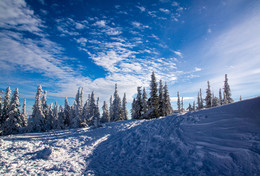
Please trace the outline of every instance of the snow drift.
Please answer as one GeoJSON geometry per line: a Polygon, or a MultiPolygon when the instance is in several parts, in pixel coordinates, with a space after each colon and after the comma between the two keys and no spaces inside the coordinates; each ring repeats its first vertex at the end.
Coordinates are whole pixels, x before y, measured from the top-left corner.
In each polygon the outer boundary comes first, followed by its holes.
{"type": "Polygon", "coordinates": [[[219,107],[204,110],[179,116],[175,115],[149,121],[143,120],[136,120],[117,122],[104,124],[102,128],[94,129],[88,128],[19,135],[0,137],[0,174],[7,175],[13,175],[36,174],[45,175],[94,175],[256,175],[260,173],[260,97],[243,101],[219,107]]]}

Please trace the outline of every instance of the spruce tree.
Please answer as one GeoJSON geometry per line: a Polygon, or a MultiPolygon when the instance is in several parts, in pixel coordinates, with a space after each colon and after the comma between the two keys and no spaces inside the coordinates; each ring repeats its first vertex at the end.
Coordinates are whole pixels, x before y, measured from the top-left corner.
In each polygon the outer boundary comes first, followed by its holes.
{"type": "Polygon", "coordinates": [[[180,114],[181,110],[181,104],[179,92],[178,90],[177,95],[177,105],[178,111],[180,114]]]}
{"type": "Polygon", "coordinates": [[[227,73],[226,75],[225,73],[224,89],[223,87],[224,91],[224,100],[225,104],[228,104],[234,102],[232,98],[231,97],[231,92],[230,87],[228,83],[227,73]]]}
{"type": "Polygon", "coordinates": [[[219,90],[219,105],[222,105],[223,103],[222,95],[221,88],[219,90]]]}
{"type": "Polygon", "coordinates": [[[5,96],[3,109],[2,112],[1,124],[4,124],[5,121],[8,117],[8,113],[10,108],[11,98],[11,91],[10,87],[7,87],[5,96]]]}
{"type": "Polygon", "coordinates": [[[198,91],[197,100],[197,110],[200,110],[201,108],[201,102],[199,101],[201,101],[200,98],[199,92],[198,91]]]}
{"type": "Polygon", "coordinates": [[[118,94],[117,84],[115,84],[115,88],[114,97],[113,104],[112,108],[113,106],[112,112],[113,110],[113,113],[111,117],[111,121],[117,121],[121,119],[121,100],[118,94]]]}
{"type": "Polygon", "coordinates": [[[58,130],[63,129],[65,128],[64,121],[65,117],[64,116],[64,110],[62,106],[60,104],[59,108],[58,117],[57,124],[57,128],[58,130]]]}
{"type": "Polygon", "coordinates": [[[132,119],[137,119],[136,106],[136,101],[134,97],[132,104],[131,115],[132,119]]]}
{"type": "Polygon", "coordinates": [[[37,132],[46,131],[45,124],[44,118],[45,120],[44,113],[42,111],[42,103],[41,99],[42,93],[42,89],[41,85],[38,85],[37,91],[35,99],[35,103],[33,107],[32,118],[31,130],[34,132],[37,132]]]}
{"type": "Polygon", "coordinates": [[[45,89],[42,99],[42,111],[44,115],[44,120],[45,126],[47,124],[48,118],[47,120],[48,116],[48,112],[47,97],[47,92],[45,89]]]}
{"type": "Polygon", "coordinates": [[[21,126],[23,127],[27,127],[28,125],[28,117],[26,111],[26,99],[24,99],[22,110],[21,118],[22,122],[21,126]]]}
{"type": "Polygon", "coordinates": [[[158,118],[159,116],[159,100],[157,86],[156,78],[154,72],[152,72],[150,86],[150,110],[149,110],[151,113],[149,115],[150,120],[152,118],[158,118]]]}
{"type": "Polygon", "coordinates": [[[164,91],[164,95],[163,96],[164,98],[163,103],[164,101],[163,106],[163,116],[167,116],[173,114],[173,111],[170,100],[170,97],[167,84],[166,85],[166,81],[163,89],[164,89],[163,93],[164,91]]]}
{"type": "Polygon", "coordinates": [[[200,98],[200,106],[202,110],[204,107],[202,95],[202,90],[200,88],[200,96],[199,94],[200,98]]]}
{"type": "Polygon", "coordinates": [[[70,116],[69,118],[70,112],[70,108],[67,97],[65,98],[64,107],[64,123],[65,127],[69,127],[70,121],[70,116]]]}
{"type": "Polygon", "coordinates": [[[184,112],[184,107],[183,96],[181,99],[181,112],[184,112]]]}
{"type": "Polygon", "coordinates": [[[127,120],[128,118],[128,114],[126,105],[127,105],[126,97],[126,93],[124,93],[124,96],[122,102],[122,120],[127,120]]]}
{"type": "Polygon", "coordinates": [[[212,94],[212,107],[214,107],[219,106],[219,102],[218,98],[213,95],[215,94],[212,94]]]}
{"type": "Polygon", "coordinates": [[[111,122],[110,121],[108,108],[108,106],[105,100],[104,103],[102,107],[102,111],[104,112],[102,114],[101,123],[111,122]]]}
{"type": "Polygon", "coordinates": [[[163,84],[161,79],[159,82],[159,98],[158,96],[159,103],[158,110],[159,116],[165,116],[164,109],[163,109],[165,105],[164,104],[164,99],[163,84]]]}
{"type": "Polygon", "coordinates": [[[135,100],[135,109],[136,117],[137,119],[141,119],[143,115],[143,105],[142,96],[141,87],[137,87],[137,96],[135,100]]]}
{"type": "Polygon", "coordinates": [[[17,134],[21,132],[22,124],[21,116],[19,108],[20,104],[19,99],[19,94],[18,89],[17,87],[12,97],[12,99],[10,103],[10,107],[8,113],[8,115],[3,125],[3,134],[6,135],[13,134],[17,134]]]}
{"type": "Polygon", "coordinates": [[[113,99],[112,95],[111,95],[109,103],[110,103],[109,110],[109,117],[111,123],[112,121],[112,119],[111,119],[113,116],[113,99]]]}
{"type": "Polygon", "coordinates": [[[212,107],[212,96],[210,88],[210,84],[208,80],[207,82],[208,88],[206,90],[206,95],[205,100],[206,106],[205,104],[206,108],[208,108],[212,107]]]}
{"type": "MultiPolygon", "coordinates": [[[[147,116],[146,115],[147,111],[148,113],[148,109],[147,94],[145,88],[143,88],[142,99],[143,114],[143,116],[147,116]]],[[[146,117],[142,117],[144,118],[146,117]]]]}

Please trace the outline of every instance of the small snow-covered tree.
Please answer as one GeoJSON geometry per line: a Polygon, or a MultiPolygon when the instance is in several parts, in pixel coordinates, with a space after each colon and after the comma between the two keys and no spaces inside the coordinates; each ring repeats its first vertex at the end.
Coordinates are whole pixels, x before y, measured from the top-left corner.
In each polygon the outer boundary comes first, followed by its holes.
{"type": "Polygon", "coordinates": [[[205,103],[206,108],[208,108],[212,107],[212,96],[210,88],[210,84],[208,80],[207,82],[208,88],[207,86],[206,93],[205,102],[206,104],[205,103]]]}
{"type": "Polygon", "coordinates": [[[81,126],[83,127],[88,125],[87,122],[90,115],[90,101],[91,97],[90,94],[88,94],[88,98],[85,103],[83,109],[83,111],[81,121],[81,126]]]}
{"type": "Polygon", "coordinates": [[[126,93],[124,93],[124,96],[122,102],[122,120],[127,120],[128,118],[128,114],[126,105],[127,105],[126,97],[126,93]]]}
{"type": "Polygon", "coordinates": [[[166,81],[163,89],[164,89],[163,93],[164,91],[163,99],[164,97],[163,102],[163,116],[167,116],[173,114],[173,111],[170,100],[170,97],[167,84],[166,85],[166,81]]]}
{"type": "Polygon", "coordinates": [[[47,97],[47,92],[45,89],[42,99],[42,111],[44,115],[45,119],[44,118],[45,124],[47,123],[48,113],[47,97]]]}
{"type": "Polygon", "coordinates": [[[164,99],[164,93],[162,80],[160,80],[159,83],[159,94],[158,99],[159,103],[158,110],[159,116],[165,116],[164,109],[163,110],[164,106],[164,102],[165,104],[164,99]]]}
{"type": "Polygon", "coordinates": [[[45,121],[44,118],[45,120],[44,113],[42,111],[42,103],[41,99],[42,93],[42,89],[41,85],[38,85],[37,91],[35,99],[35,103],[33,107],[31,129],[34,132],[46,131],[45,125],[45,121]]]}
{"type": "Polygon", "coordinates": [[[144,113],[145,115],[148,111],[148,108],[147,95],[145,88],[143,88],[142,99],[143,115],[144,113]]]}
{"type": "Polygon", "coordinates": [[[219,90],[219,105],[222,105],[223,103],[222,95],[221,88],[219,90]]]}
{"type": "Polygon", "coordinates": [[[224,103],[227,104],[234,102],[232,98],[231,97],[231,92],[230,87],[228,83],[227,73],[226,75],[225,73],[224,89],[223,87],[224,91],[224,103]]]}
{"type": "Polygon", "coordinates": [[[181,99],[181,112],[184,112],[184,105],[183,96],[181,99]]]}
{"type": "Polygon", "coordinates": [[[134,97],[132,104],[131,115],[132,119],[137,119],[136,106],[136,101],[134,97]]]}
{"type": "Polygon", "coordinates": [[[115,84],[115,88],[114,97],[112,109],[113,113],[111,117],[111,121],[116,121],[120,119],[121,119],[121,100],[118,94],[117,84],[115,84]]]}
{"type": "Polygon", "coordinates": [[[53,108],[53,103],[51,103],[48,107],[48,117],[46,119],[46,130],[50,130],[53,129],[54,123],[54,117],[53,110],[52,106],[53,108]]]}
{"type": "Polygon", "coordinates": [[[58,130],[63,129],[65,128],[64,123],[64,110],[62,106],[60,104],[59,108],[58,117],[57,124],[57,128],[58,130]]]}
{"type": "Polygon", "coordinates": [[[101,123],[111,122],[110,121],[108,109],[108,106],[105,100],[104,103],[102,107],[102,112],[103,110],[101,121],[101,123]]]}
{"type": "Polygon", "coordinates": [[[57,102],[55,101],[53,112],[53,118],[54,116],[53,120],[54,118],[52,129],[58,129],[59,125],[58,123],[60,122],[58,122],[59,116],[59,108],[57,102]]]}
{"type": "Polygon", "coordinates": [[[70,113],[70,108],[67,97],[65,98],[64,109],[64,125],[65,127],[69,127],[70,121],[70,115],[69,117],[70,113]]]}
{"type": "Polygon", "coordinates": [[[177,105],[178,111],[180,114],[181,110],[181,104],[179,92],[177,92],[177,105]]]}
{"type": "Polygon", "coordinates": [[[191,112],[192,111],[192,107],[190,103],[189,102],[188,111],[191,112]]]}
{"type": "Polygon", "coordinates": [[[112,121],[111,118],[113,115],[113,99],[112,95],[111,95],[109,103],[110,103],[109,110],[109,117],[110,121],[112,121]]]}
{"type": "Polygon", "coordinates": [[[219,106],[219,102],[218,98],[213,95],[215,94],[212,94],[212,107],[214,107],[219,106]]]}
{"type": "Polygon", "coordinates": [[[141,119],[143,114],[143,105],[142,96],[141,87],[137,87],[137,95],[135,101],[135,114],[137,119],[141,119]]]}
{"type": "Polygon", "coordinates": [[[154,118],[158,118],[159,116],[159,101],[157,85],[155,74],[156,73],[152,72],[150,86],[150,100],[149,98],[150,102],[149,101],[150,106],[149,109],[150,113],[148,118],[150,119],[154,118]]]}
{"type": "Polygon", "coordinates": [[[26,111],[26,99],[24,99],[22,110],[21,119],[22,121],[21,126],[23,127],[27,127],[28,123],[28,117],[26,111]]]}
{"type": "Polygon", "coordinates": [[[72,107],[71,106],[70,115],[71,119],[70,120],[70,127],[73,128],[79,128],[80,124],[80,121],[78,117],[79,117],[78,114],[78,109],[79,111],[78,106],[76,100],[74,100],[74,103],[72,107]]]}
{"type": "Polygon", "coordinates": [[[20,104],[19,99],[19,94],[18,89],[17,87],[12,97],[12,99],[10,103],[10,107],[8,113],[7,119],[5,121],[3,125],[3,134],[6,135],[11,134],[15,134],[20,133],[20,130],[22,126],[22,123],[21,116],[19,108],[20,104]]]}

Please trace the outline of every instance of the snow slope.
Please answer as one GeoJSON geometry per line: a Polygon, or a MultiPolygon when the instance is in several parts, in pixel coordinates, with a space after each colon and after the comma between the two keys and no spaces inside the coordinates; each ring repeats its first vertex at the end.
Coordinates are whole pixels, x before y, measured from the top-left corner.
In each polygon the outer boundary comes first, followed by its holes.
{"type": "Polygon", "coordinates": [[[143,120],[136,120],[108,123],[102,127],[97,129],[86,128],[42,133],[26,134],[0,137],[0,174],[5,175],[30,175],[34,174],[43,175],[259,175],[260,171],[260,97],[243,101],[227,105],[178,116],[175,115],[149,121],[143,120]]]}

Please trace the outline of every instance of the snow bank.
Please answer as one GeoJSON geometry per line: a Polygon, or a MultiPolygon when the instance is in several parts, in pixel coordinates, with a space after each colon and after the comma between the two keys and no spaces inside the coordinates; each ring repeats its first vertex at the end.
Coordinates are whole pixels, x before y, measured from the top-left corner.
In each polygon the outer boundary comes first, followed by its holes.
{"type": "Polygon", "coordinates": [[[179,116],[170,116],[163,118],[148,121],[144,120],[136,120],[117,122],[104,124],[102,128],[92,129],[88,128],[59,131],[54,131],[43,133],[24,134],[5,136],[0,138],[0,175],[256,175],[260,173],[260,97],[243,101],[219,107],[204,110],[179,116]]]}

